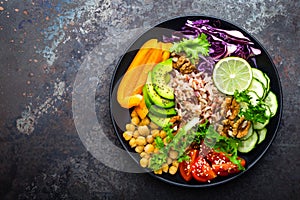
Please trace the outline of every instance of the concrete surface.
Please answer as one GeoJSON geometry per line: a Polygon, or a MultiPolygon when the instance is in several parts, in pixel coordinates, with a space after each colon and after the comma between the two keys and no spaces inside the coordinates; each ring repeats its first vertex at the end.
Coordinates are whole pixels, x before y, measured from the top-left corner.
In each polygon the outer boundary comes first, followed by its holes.
{"type": "Polygon", "coordinates": [[[300,60],[299,56],[300,24],[300,2],[296,0],[236,0],[196,1],[110,0],[52,0],[1,0],[0,5],[0,84],[0,199],[196,199],[297,199],[300,195],[300,160],[298,155],[300,142],[299,134],[300,126],[300,60]],[[109,119],[109,85],[114,68],[120,56],[138,35],[149,28],[167,19],[191,14],[217,16],[230,21],[244,28],[260,41],[270,54],[280,75],[284,96],[282,121],[278,134],[266,155],[249,171],[239,178],[220,186],[210,188],[194,189],[182,188],[164,183],[147,174],[138,174],[121,172],[106,166],[92,155],[83,144],[76,130],[72,110],[72,94],[74,82],[78,71],[88,56],[96,50],[105,63],[99,65],[94,77],[100,84],[97,88],[97,115],[111,141],[120,146],[109,119]]]}

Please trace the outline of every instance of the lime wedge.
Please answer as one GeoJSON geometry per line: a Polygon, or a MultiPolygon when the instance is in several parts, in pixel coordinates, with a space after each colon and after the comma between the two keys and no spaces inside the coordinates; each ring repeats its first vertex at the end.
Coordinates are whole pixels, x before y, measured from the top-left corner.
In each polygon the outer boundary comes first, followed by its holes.
{"type": "Polygon", "coordinates": [[[240,92],[245,90],[250,86],[252,79],[252,72],[250,64],[244,59],[239,57],[226,57],[217,62],[214,69],[213,74],[213,80],[215,85],[219,91],[225,94],[229,95],[233,95],[236,90],[240,92]]]}

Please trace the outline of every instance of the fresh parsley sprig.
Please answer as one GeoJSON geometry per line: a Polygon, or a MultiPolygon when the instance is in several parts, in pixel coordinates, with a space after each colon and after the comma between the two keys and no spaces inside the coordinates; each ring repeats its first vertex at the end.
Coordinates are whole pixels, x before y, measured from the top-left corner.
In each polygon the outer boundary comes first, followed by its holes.
{"type": "Polygon", "coordinates": [[[240,110],[240,111],[239,115],[245,117],[245,119],[254,122],[258,122],[263,123],[267,120],[270,118],[266,115],[266,109],[267,109],[264,102],[260,100],[261,101],[258,101],[256,105],[253,105],[250,100],[251,100],[251,98],[247,93],[247,91],[243,91],[241,92],[235,91],[234,96],[235,100],[239,103],[243,103],[241,102],[247,103],[247,105],[246,109],[240,110]]]}

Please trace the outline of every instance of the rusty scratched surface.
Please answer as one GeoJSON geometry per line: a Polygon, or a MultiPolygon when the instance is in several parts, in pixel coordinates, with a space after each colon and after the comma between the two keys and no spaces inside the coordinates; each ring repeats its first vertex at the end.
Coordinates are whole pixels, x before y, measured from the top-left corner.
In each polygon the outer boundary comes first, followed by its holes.
{"type": "Polygon", "coordinates": [[[264,198],[281,199],[294,199],[300,195],[299,147],[300,113],[300,42],[300,2],[296,0],[253,0],[193,1],[113,0],[75,0],[1,0],[0,5],[0,132],[0,199],[135,199],[136,197],[148,199],[191,199],[196,197],[218,199],[260,199],[264,198]],[[262,43],[272,57],[280,76],[284,95],[282,122],[277,136],[266,155],[247,173],[233,181],[221,186],[205,189],[192,190],[185,188],[180,188],[163,183],[146,174],[127,173],[113,170],[94,158],[82,143],[75,128],[72,110],[72,92],[77,73],[87,56],[98,48],[99,56],[105,58],[106,63],[100,63],[95,78],[103,85],[97,89],[98,117],[103,121],[105,132],[111,133],[110,138],[116,145],[120,145],[111,125],[109,115],[109,84],[115,66],[119,58],[136,36],[156,24],[170,18],[192,14],[206,15],[220,17],[239,25],[248,31],[262,43]],[[117,47],[112,48],[114,52],[109,51],[109,45],[117,43],[117,47]]]}

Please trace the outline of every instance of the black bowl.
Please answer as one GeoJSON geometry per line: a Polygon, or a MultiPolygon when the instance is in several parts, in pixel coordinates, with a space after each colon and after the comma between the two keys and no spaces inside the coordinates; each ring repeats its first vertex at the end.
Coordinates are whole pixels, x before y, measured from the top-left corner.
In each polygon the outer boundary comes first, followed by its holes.
{"type": "MultiPolygon", "coordinates": [[[[230,30],[238,30],[248,37],[254,44],[258,48],[263,52],[261,54],[255,57],[257,67],[268,75],[270,79],[270,88],[276,95],[278,99],[278,110],[275,116],[271,118],[270,122],[267,126],[268,132],[265,140],[249,153],[241,155],[247,162],[246,170],[240,173],[225,177],[218,177],[209,183],[201,183],[194,181],[187,182],[183,180],[179,174],[173,175],[168,174],[156,175],[151,172],[147,172],[161,180],[171,184],[187,187],[206,187],[221,184],[236,178],[248,171],[266,152],[272,143],[275,137],[279,127],[282,114],[282,88],[277,70],[269,55],[263,46],[256,39],[243,29],[229,22],[224,20],[206,16],[184,16],[165,21],[148,30],[135,41],[124,54],[118,63],[112,79],[110,91],[110,112],[113,125],[116,133],[125,150],[129,152],[135,152],[129,145],[127,141],[124,140],[122,134],[124,131],[126,124],[130,122],[130,115],[129,110],[121,107],[116,100],[116,89],[118,86],[120,80],[123,76],[138,50],[142,45],[143,43],[152,38],[156,38],[161,41],[163,35],[170,35],[175,31],[179,31],[183,27],[187,20],[192,20],[207,19],[214,24],[218,24],[219,28],[230,30]]],[[[133,156],[132,155],[133,161],[139,163],[139,159],[133,156]]]]}

